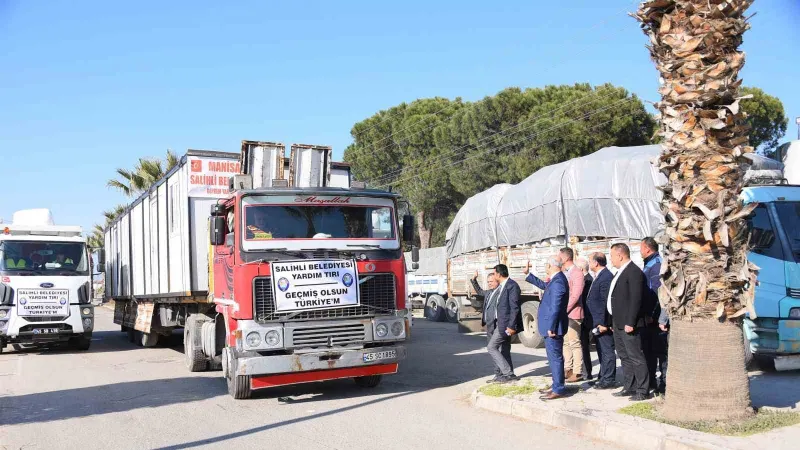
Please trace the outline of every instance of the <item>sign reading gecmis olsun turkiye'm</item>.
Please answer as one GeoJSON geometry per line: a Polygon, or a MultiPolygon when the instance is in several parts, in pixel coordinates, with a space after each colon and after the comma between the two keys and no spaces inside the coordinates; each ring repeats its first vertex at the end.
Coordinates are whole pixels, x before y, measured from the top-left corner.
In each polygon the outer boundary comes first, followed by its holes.
{"type": "Polygon", "coordinates": [[[357,268],[354,260],[316,260],[306,261],[272,262],[271,267],[273,290],[276,306],[276,311],[282,312],[289,311],[299,311],[354,306],[359,305],[358,280],[357,268]]]}

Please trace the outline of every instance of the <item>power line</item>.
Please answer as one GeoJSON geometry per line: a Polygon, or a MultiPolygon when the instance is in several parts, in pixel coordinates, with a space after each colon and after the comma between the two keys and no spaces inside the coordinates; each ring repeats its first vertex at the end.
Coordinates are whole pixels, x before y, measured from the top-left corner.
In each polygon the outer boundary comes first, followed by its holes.
{"type": "MultiPolygon", "coordinates": [[[[492,151],[497,152],[509,146],[518,144],[532,139],[537,136],[578,121],[598,113],[612,108],[620,104],[627,102],[631,102],[635,97],[626,97],[626,98],[607,106],[589,112],[579,117],[558,124],[545,130],[528,135],[518,140],[506,144],[497,148],[490,148],[484,151],[469,156],[465,158],[446,165],[430,167],[418,174],[379,186],[378,187],[392,186],[401,183],[407,182],[415,179],[432,170],[441,168],[450,167],[484,155],[492,151]]],[[[599,125],[607,124],[614,120],[613,118],[599,125]]],[[[513,154],[522,150],[521,149],[509,154],[513,154]]],[[[548,143],[552,142],[556,139],[546,142],[548,143]]],[[[597,125],[590,128],[595,128],[597,125]]]]}
{"type": "MultiPolygon", "coordinates": [[[[549,111],[544,112],[538,115],[523,121],[509,128],[491,133],[483,137],[476,142],[476,145],[492,137],[504,135],[510,131],[518,129],[506,136],[511,136],[523,131],[526,127],[519,128],[523,125],[535,121],[532,125],[535,125],[538,120],[544,116],[552,117],[557,112],[568,106],[578,103],[581,103],[568,111],[574,110],[581,106],[585,106],[595,101],[605,97],[611,97],[614,92],[613,90],[606,94],[597,94],[597,91],[590,92],[588,96],[580,97],[559,107],[549,111]]],[[[457,156],[457,152],[475,144],[468,143],[457,148],[452,151],[453,155],[440,155],[432,160],[427,159],[420,164],[420,166],[402,168],[382,175],[366,182],[373,184],[377,184],[385,181],[396,175],[400,175],[408,171],[417,170],[421,167],[428,165],[453,156],[457,156]]]]}

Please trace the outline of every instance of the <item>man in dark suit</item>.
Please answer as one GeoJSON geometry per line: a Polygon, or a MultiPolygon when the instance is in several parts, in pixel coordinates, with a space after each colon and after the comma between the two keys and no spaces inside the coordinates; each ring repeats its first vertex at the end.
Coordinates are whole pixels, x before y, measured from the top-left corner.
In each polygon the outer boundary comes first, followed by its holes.
{"type": "MultiPolygon", "coordinates": [[[[470,281],[476,294],[484,298],[484,305],[482,317],[482,326],[486,326],[486,307],[489,298],[498,286],[498,284],[493,272],[488,274],[487,279],[487,289],[482,289],[477,280],[479,274],[477,269],[474,276],[470,281]]],[[[510,345],[505,345],[502,349],[504,358],[510,363],[513,371],[513,365],[511,363],[510,350],[510,345]]],[[[491,383],[497,382],[502,375],[499,368],[495,364],[495,372],[494,377],[486,382],[491,383]]],[[[488,342],[492,337],[494,329],[492,329],[490,333],[487,329],[487,345],[488,347],[488,342]]]]}
{"type": "Polygon", "coordinates": [[[619,243],[613,245],[611,249],[611,262],[619,270],[611,283],[608,303],[612,319],[616,350],[621,360],[625,379],[623,390],[613,394],[617,396],[628,396],[633,401],[641,401],[649,398],[649,378],[647,365],[642,348],[642,341],[641,332],[645,325],[645,317],[647,312],[643,306],[646,302],[644,298],[647,284],[642,270],[630,261],[630,248],[625,244],[619,243]]]}
{"type": "Polygon", "coordinates": [[[530,273],[530,261],[524,271],[527,275],[526,281],[544,290],[539,307],[537,320],[538,332],[545,337],[546,351],[552,376],[552,384],[550,388],[541,390],[543,400],[553,400],[566,396],[563,348],[564,338],[569,326],[567,307],[569,299],[569,285],[566,275],[561,271],[562,263],[558,257],[551,257],[546,264],[546,272],[550,279],[548,283],[530,273]]]}
{"type": "Polygon", "coordinates": [[[614,341],[614,337],[611,331],[612,323],[611,316],[607,309],[610,286],[614,275],[608,270],[606,258],[603,253],[598,252],[591,255],[589,264],[591,272],[594,273],[594,279],[586,296],[587,312],[585,321],[589,323],[595,339],[600,366],[598,381],[594,387],[598,389],[613,389],[616,385],[616,357],[614,341]]]}
{"type": "Polygon", "coordinates": [[[484,305],[483,321],[486,326],[489,338],[487,349],[496,367],[496,372],[501,374],[490,381],[501,383],[506,383],[518,379],[513,372],[513,366],[510,355],[511,337],[521,329],[520,318],[520,309],[519,302],[521,291],[519,286],[515,281],[510,279],[507,265],[499,264],[494,267],[493,278],[497,281],[498,285],[485,300],[484,305]]]}
{"type": "Polygon", "coordinates": [[[658,245],[653,237],[647,237],[640,243],[640,251],[644,261],[643,272],[647,281],[647,293],[648,303],[646,307],[649,313],[645,318],[646,322],[645,332],[643,336],[643,346],[648,368],[650,380],[650,388],[654,390],[656,395],[663,395],[666,389],[667,353],[668,346],[667,331],[668,318],[665,312],[661,307],[658,298],[658,290],[661,285],[660,275],[662,260],[658,250],[658,245]],[[660,372],[660,377],[656,376],[656,371],[660,372]]]}
{"type": "Polygon", "coordinates": [[[581,298],[581,305],[584,315],[584,319],[581,323],[580,339],[582,354],[582,378],[587,381],[593,379],[592,368],[591,349],[590,347],[592,335],[591,331],[593,327],[587,306],[587,297],[594,279],[590,273],[590,265],[587,259],[583,257],[579,257],[575,259],[575,265],[580,269],[584,276],[584,281],[581,298]]]}

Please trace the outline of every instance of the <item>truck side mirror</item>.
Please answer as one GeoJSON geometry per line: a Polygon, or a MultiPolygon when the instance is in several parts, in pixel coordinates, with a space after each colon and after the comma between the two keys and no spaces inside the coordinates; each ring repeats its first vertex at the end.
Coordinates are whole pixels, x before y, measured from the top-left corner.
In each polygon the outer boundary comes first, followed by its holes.
{"type": "Polygon", "coordinates": [[[97,254],[97,265],[98,265],[97,269],[99,273],[104,273],[105,271],[105,265],[106,261],[105,254],[105,250],[102,248],[100,248],[96,250],[97,254]]]}
{"type": "Polygon", "coordinates": [[[210,238],[210,244],[213,246],[217,246],[225,244],[226,230],[226,221],[224,216],[212,216],[209,230],[210,238]]]}
{"type": "Polygon", "coordinates": [[[413,242],[414,234],[414,217],[411,215],[403,215],[403,221],[402,228],[403,238],[405,242],[409,243],[413,242]]]}
{"type": "Polygon", "coordinates": [[[419,248],[415,246],[412,246],[411,254],[412,256],[412,262],[414,263],[418,263],[419,261],[419,248]]]}

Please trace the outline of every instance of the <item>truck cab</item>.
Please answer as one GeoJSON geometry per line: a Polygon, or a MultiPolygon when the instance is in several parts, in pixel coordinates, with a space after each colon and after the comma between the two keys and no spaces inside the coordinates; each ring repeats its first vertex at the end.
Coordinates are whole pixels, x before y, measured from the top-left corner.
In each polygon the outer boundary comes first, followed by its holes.
{"type": "Polygon", "coordinates": [[[744,328],[748,361],[772,364],[779,370],[800,369],[800,186],[777,185],[748,187],[743,190],[742,197],[745,203],[759,203],[748,220],[751,231],[750,252],[747,258],[759,267],[758,280],[755,292],[755,317],[748,314],[744,322],[744,328]]]}
{"type": "Polygon", "coordinates": [[[29,345],[44,345],[58,343],[68,343],[78,350],[89,350],[94,323],[92,299],[91,262],[85,239],[82,235],[80,227],[55,225],[49,210],[25,210],[16,212],[11,225],[0,225],[0,302],[0,352],[6,344],[29,345]]]}
{"type": "MultiPolygon", "coordinates": [[[[222,370],[234,398],[247,398],[254,389],[304,382],[353,377],[359,386],[370,387],[377,385],[383,375],[395,373],[406,352],[404,344],[408,334],[405,270],[397,212],[397,195],[378,190],[323,187],[287,188],[242,189],[212,208],[210,235],[213,258],[213,296],[220,319],[216,326],[225,342],[220,344],[222,370]]],[[[403,226],[406,240],[413,235],[413,218],[405,216],[403,226]]]]}

